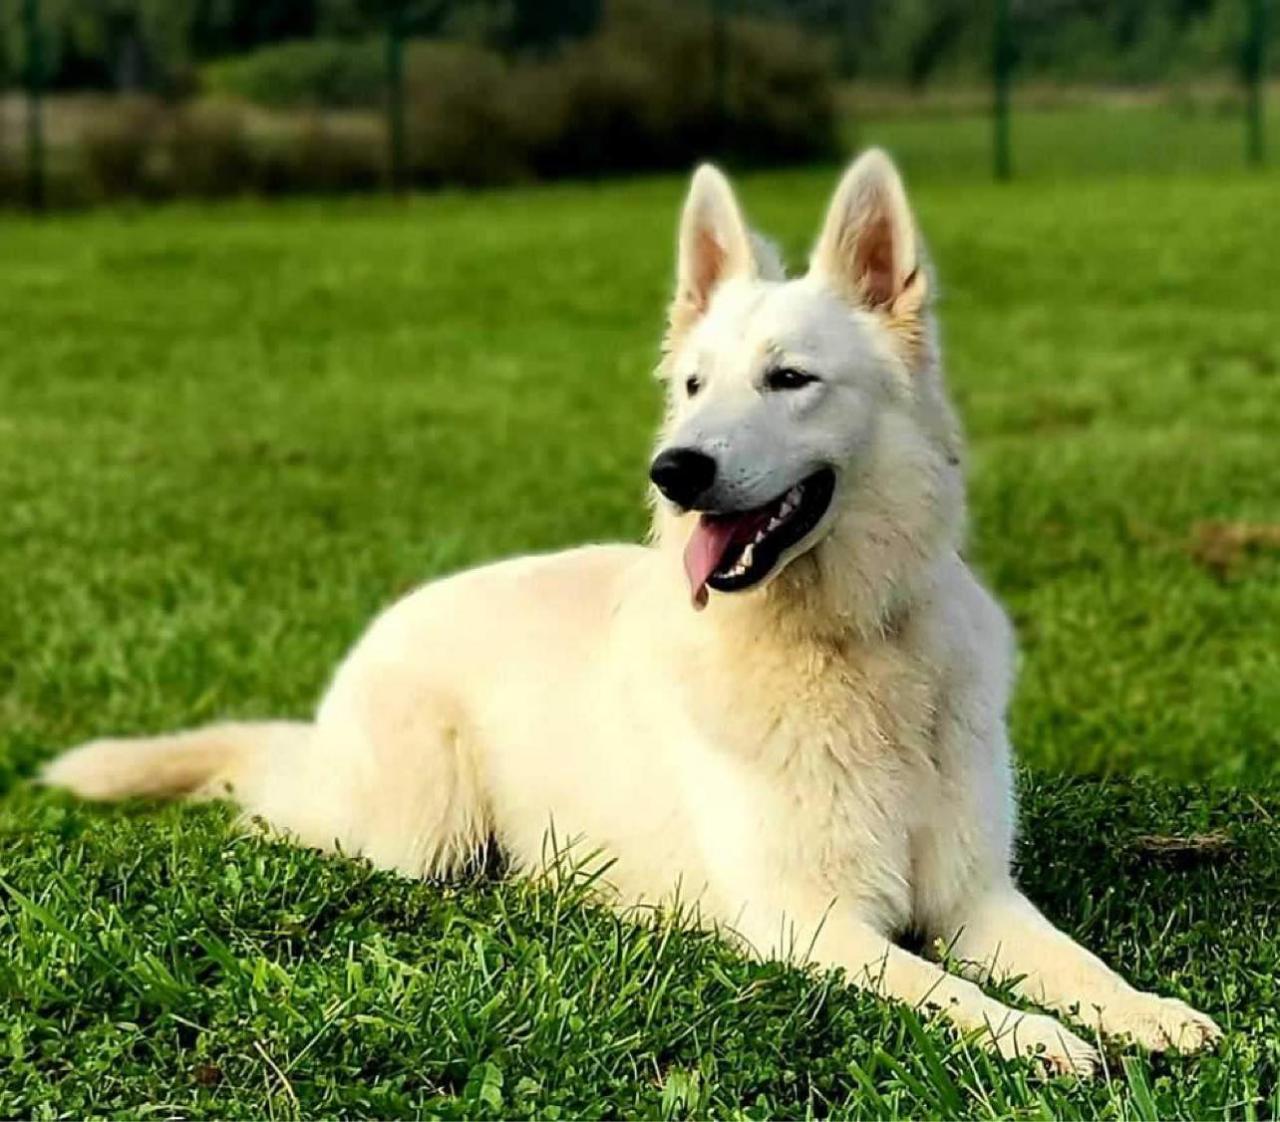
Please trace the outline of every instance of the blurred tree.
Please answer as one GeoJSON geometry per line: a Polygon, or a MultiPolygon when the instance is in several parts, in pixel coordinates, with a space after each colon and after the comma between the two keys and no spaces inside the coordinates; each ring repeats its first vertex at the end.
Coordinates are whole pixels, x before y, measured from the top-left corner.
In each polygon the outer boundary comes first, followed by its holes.
{"type": "MultiPolygon", "coordinates": [[[[193,26],[191,18],[198,0],[40,0],[40,18],[47,50],[46,69],[52,86],[131,89],[164,85],[170,75],[189,62],[189,46],[193,26]]],[[[0,43],[7,44],[8,65],[12,71],[20,68],[14,53],[20,49],[11,22],[2,18],[7,5],[0,12],[0,43]]]]}
{"type": "Polygon", "coordinates": [[[489,6],[505,10],[506,16],[494,41],[494,45],[509,51],[545,52],[568,40],[580,38],[591,32],[599,23],[602,7],[601,0],[561,0],[553,4],[540,0],[488,0],[489,6]]]}
{"type": "MultiPolygon", "coordinates": [[[[1020,68],[1025,75],[1077,81],[1148,82],[1196,74],[1229,73],[1236,64],[1248,0],[1011,0],[1011,13],[1020,52],[1020,68]]],[[[944,76],[981,80],[989,63],[993,0],[734,0],[735,10],[795,19],[817,32],[832,45],[842,74],[920,86],[944,76]]],[[[1272,20],[1267,31],[1273,44],[1280,34],[1272,20]]]]}
{"type": "Polygon", "coordinates": [[[319,10],[324,0],[158,0],[163,4],[194,9],[189,41],[195,54],[205,58],[232,53],[268,43],[316,35],[319,23],[319,10]]]}
{"type": "Polygon", "coordinates": [[[5,89],[16,83],[19,67],[20,53],[11,21],[5,18],[4,10],[0,8],[0,91],[5,89]]]}
{"type": "MultiPolygon", "coordinates": [[[[40,0],[48,39],[51,82],[57,87],[181,89],[193,68],[208,60],[284,41],[317,37],[367,39],[384,33],[392,0],[40,0]]],[[[1206,73],[1229,74],[1239,68],[1248,0],[1010,0],[1022,75],[1074,81],[1149,82],[1206,73]]],[[[950,77],[982,82],[989,66],[993,0],[726,0],[732,15],[762,15],[800,23],[828,44],[843,75],[919,86],[950,77]]],[[[408,35],[464,39],[512,54],[547,55],[598,27],[603,0],[403,0],[408,35]]],[[[19,3],[0,0],[0,81],[12,81],[20,68],[19,3]]],[[[674,9],[710,12],[715,0],[670,0],[674,9]]],[[[1267,30],[1271,45],[1280,37],[1280,20],[1272,19],[1267,30]]]]}

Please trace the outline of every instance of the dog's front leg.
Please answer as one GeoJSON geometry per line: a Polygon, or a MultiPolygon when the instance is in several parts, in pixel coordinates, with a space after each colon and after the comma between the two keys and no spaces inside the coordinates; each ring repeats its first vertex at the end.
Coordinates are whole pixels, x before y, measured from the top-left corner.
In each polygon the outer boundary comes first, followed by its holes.
{"type": "Polygon", "coordinates": [[[1021,1012],[988,996],[973,982],[948,973],[937,965],[898,947],[868,923],[837,907],[796,919],[796,909],[772,911],[773,922],[740,932],[758,949],[767,949],[770,956],[827,968],[842,967],[849,982],[876,995],[925,1010],[936,1010],[961,1031],[977,1033],[979,1042],[1007,1058],[1034,1057],[1054,1073],[1093,1074],[1100,1060],[1097,1050],[1049,1016],[1021,1012]]]}
{"type": "Polygon", "coordinates": [[[1016,991],[1032,1002],[1072,1017],[1107,1036],[1123,1037],[1152,1050],[1196,1051],[1216,1041],[1222,1033],[1213,1020],[1183,1002],[1136,990],[1095,956],[1052,925],[1022,894],[1009,884],[987,894],[958,921],[948,940],[950,953],[967,975],[982,980],[993,978],[1011,983],[1016,991]]]}

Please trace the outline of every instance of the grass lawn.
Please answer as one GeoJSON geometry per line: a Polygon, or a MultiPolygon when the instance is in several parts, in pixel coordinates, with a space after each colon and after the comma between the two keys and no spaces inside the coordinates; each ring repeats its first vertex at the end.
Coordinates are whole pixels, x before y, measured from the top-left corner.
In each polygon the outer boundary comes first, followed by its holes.
{"type": "MultiPolygon", "coordinates": [[[[1002,188],[934,166],[918,127],[897,122],[920,213],[941,271],[951,380],[972,437],[973,557],[1014,614],[1025,651],[1012,728],[1027,768],[1022,878],[1050,914],[1142,985],[1193,1000],[1229,1030],[1218,1053],[1189,1062],[1113,1051],[1104,1081],[1043,1084],[954,1041],[945,1031],[822,979],[740,959],[705,935],[618,921],[559,893],[485,880],[448,888],[404,882],[355,864],[225,834],[223,808],[87,808],[29,788],[23,780],[55,748],[102,732],[160,730],[224,715],[305,715],[337,658],[379,606],[425,578],[507,553],[642,533],[644,467],[659,400],[651,378],[682,182],[671,179],[412,200],[103,212],[40,223],[0,217],[0,989],[0,1116],[579,1115],[1103,1115],[1115,1117],[1273,1117],[1280,1113],[1280,787],[1280,555],[1270,529],[1280,522],[1279,178],[1220,168],[1181,178],[1039,174],[1002,188]],[[1199,851],[1161,839],[1217,836],[1199,851]]],[[[800,260],[835,174],[827,170],[754,176],[743,184],[749,212],[800,260]]]]}
{"type": "MultiPolygon", "coordinates": [[[[1022,108],[1022,91],[1015,89],[1011,126],[1012,163],[1018,177],[1044,180],[1182,173],[1230,172],[1245,166],[1245,115],[1240,104],[1170,104],[1168,98],[1135,105],[1121,100],[1049,109],[1022,108]]],[[[912,112],[908,103],[897,115],[859,120],[857,94],[850,96],[847,132],[851,144],[881,143],[892,148],[916,178],[988,180],[992,173],[992,121],[987,111],[989,91],[981,102],[984,112],[948,111],[943,104],[921,112],[912,112]]],[[[1273,156],[1280,144],[1280,84],[1268,88],[1264,110],[1264,140],[1273,156]]]]}

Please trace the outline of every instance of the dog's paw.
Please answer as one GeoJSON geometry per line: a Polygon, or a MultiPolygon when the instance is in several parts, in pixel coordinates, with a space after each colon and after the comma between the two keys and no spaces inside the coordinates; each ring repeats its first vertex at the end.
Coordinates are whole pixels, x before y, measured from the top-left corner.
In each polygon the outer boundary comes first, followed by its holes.
{"type": "Polygon", "coordinates": [[[1071,1032],[1055,1019],[1046,1015],[1029,1014],[1020,1016],[998,1030],[993,1027],[991,1035],[994,1049],[1006,1059],[1031,1058],[1050,1076],[1069,1075],[1089,1079],[1096,1074],[1101,1063],[1101,1056],[1096,1048],[1071,1032]]]}
{"type": "Polygon", "coordinates": [[[1139,992],[1116,1004],[1102,1009],[1098,1026],[1104,1035],[1122,1039],[1152,1051],[1172,1050],[1184,1053],[1196,1052],[1212,1046],[1222,1037],[1222,1030],[1210,1017],[1179,1000],[1148,993],[1139,992]]]}

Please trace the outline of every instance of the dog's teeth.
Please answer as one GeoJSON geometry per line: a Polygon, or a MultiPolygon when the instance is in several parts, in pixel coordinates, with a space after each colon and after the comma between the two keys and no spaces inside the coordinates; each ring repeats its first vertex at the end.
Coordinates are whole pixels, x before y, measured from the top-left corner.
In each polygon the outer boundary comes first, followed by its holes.
{"type": "Polygon", "coordinates": [[[784,517],[788,516],[795,510],[799,503],[802,492],[802,485],[796,484],[786,495],[781,505],[780,513],[784,517]]]}
{"type": "Polygon", "coordinates": [[[745,572],[748,567],[749,568],[752,562],[755,541],[747,545],[742,554],[737,565],[745,572]]]}

